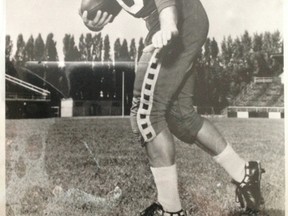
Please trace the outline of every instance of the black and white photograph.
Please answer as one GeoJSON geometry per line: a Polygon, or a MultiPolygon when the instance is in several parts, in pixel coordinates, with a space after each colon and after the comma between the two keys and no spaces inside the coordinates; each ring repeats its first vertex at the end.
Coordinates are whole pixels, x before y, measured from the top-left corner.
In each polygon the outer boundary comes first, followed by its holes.
{"type": "Polygon", "coordinates": [[[5,52],[3,60],[3,107],[3,147],[0,152],[0,167],[4,166],[3,189],[0,193],[0,202],[4,202],[0,214],[7,216],[286,216],[285,208],[285,121],[284,42],[284,0],[114,0],[24,0],[7,0],[3,5],[5,24],[3,38],[5,52]]]}

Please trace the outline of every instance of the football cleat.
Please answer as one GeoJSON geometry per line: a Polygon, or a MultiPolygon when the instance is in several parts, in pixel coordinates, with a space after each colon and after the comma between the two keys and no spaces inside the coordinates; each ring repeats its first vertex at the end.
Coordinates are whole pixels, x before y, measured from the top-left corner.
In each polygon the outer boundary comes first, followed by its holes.
{"type": "Polygon", "coordinates": [[[186,216],[186,215],[183,209],[177,212],[169,212],[165,211],[161,205],[162,204],[156,203],[154,203],[151,205],[142,212],[141,211],[140,216],[186,216]]]}
{"type": "Polygon", "coordinates": [[[245,176],[241,183],[232,180],[232,183],[236,185],[236,202],[240,203],[241,208],[245,209],[244,210],[242,214],[244,216],[244,215],[251,216],[257,216],[259,212],[260,208],[261,205],[264,204],[264,200],[262,195],[261,192],[261,176],[265,171],[265,170],[261,168],[260,162],[254,161],[250,161],[246,163],[245,168],[245,176]]]}

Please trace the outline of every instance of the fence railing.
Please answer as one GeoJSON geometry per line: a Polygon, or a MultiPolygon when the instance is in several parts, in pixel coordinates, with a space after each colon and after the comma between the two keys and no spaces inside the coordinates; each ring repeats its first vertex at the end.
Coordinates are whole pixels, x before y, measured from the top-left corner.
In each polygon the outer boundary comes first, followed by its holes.
{"type": "Polygon", "coordinates": [[[275,82],[279,82],[282,80],[278,77],[254,77],[253,80],[254,83],[270,83],[275,82]]]}
{"type": "Polygon", "coordinates": [[[253,106],[245,107],[233,106],[229,106],[228,108],[227,106],[227,111],[230,112],[284,112],[284,107],[251,107],[253,106]]]}

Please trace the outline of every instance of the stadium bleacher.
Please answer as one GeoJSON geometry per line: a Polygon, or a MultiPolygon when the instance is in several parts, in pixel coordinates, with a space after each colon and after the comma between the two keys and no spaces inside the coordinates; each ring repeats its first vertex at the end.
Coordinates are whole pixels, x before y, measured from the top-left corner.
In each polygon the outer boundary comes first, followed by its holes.
{"type": "Polygon", "coordinates": [[[246,86],[242,90],[234,99],[231,104],[227,109],[228,115],[230,117],[241,117],[245,118],[252,117],[263,117],[278,116],[283,119],[284,115],[284,85],[278,79],[274,79],[270,77],[268,78],[262,78],[256,79],[246,86]]]}

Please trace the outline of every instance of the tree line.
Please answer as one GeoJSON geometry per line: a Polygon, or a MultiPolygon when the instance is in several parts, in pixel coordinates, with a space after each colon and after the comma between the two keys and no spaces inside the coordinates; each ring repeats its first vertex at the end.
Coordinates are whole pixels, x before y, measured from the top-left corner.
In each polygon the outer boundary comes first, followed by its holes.
{"type": "MultiPolygon", "coordinates": [[[[224,37],[219,44],[214,38],[208,38],[201,51],[198,53],[196,62],[194,66],[196,78],[197,81],[194,95],[196,104],[200,106],[225,107],[241,90],[244,86],[252,80],[253,76],[275,76],[280,74],[283,69],[283,65],[271,58],[271,54],[279,53],[283,53],[283,40],[279,31],[250,34],[246,31],[238,37],[233,38],[230,36],[224,37]]],[[[144,43],[141,37],[137,44],[133,38],[128,45],[128,40],[116,39],[112,47],[108,34],[103,37],[101,33],[92,34],[88,33],[80,36],[77,44],[72,34],[66,34],[63,39],[63,52],[65,61],[137,61],[141,55],[144,47],[144,43]]],[[[40,33],[35,39],[31,35],[25,43],[22,33],[18,35],[15,54],[12,56],[13,41],[9,35],[6,35],[6,63],[13,62],[14,65],[21,65],[27,61],[58,61],[59,59],[53,32],[47,35],[45,43],[40,33]]]]}
{"type": "Polygon", "coordinates": [[[195,67],[197,72],[195,94],[196,104],[200,106],[216,107],[223,108],[230,104],[234,98],[238,95],[242,88],[246,86],[251,81],[254,76],[265,77],[277,76],[283,72],[283,64],[270,57],[273,54],[283,53],[283,41],[279,31],[272,32],[256,33],[252,36],[246,30],[243,34],[235,38],[230,36],[224,37],[220,44],[220,46],[214,38],[208,38],[202,50],[198,55],[195,67]]]}
{"type": "MultiPolygon", "coordinates": [[[[88,32],[86,35],[82,34],[79,38],[78,45],[75,41],[74,35],[66,34],[63,39],[63,52],[65,61],[110,61],[114,60],[127,61],[133,61],[141,56],[144,46],[143,38],[140,38],[137,45],[135,39],[131,39],[129,48],[126,38],[122,41],[118,38],[114,41],[114,46],[111,53],[110,37],[106,34],[104,38],[101,33],[92,34],[88,32]]],[[[58,61],[59,59],[57,48],[57,43],[54,39],[53,33],[48,33],[45,43],[41,34],[39,34],[35,39],[31,34],[26,43],[22,34],[18,35],[16,43],[16,52],[12,57],[13,42],[10,35],[6,35],[6,61],[13,61],[17,65],[21,65],[28,61],[58,61]]]]}

